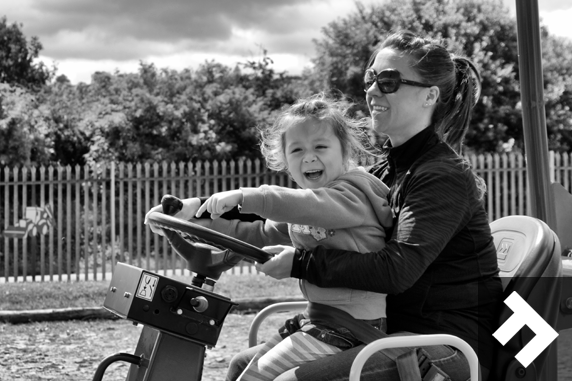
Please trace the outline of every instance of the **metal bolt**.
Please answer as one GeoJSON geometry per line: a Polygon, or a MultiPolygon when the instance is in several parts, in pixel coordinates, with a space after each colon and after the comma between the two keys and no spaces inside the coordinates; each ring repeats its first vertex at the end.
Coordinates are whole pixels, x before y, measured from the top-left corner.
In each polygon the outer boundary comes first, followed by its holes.
{"type": "Polygon", "coordinates": [[[570,297],[566,299],[565,304],[567,309],[572,310],[572,297],[570,297]]]}
{"type": "Polygon", "coordinates": [[[215,322],[212,318],[209,322],[210,325],[213,326],[215,325],[215,322]]]}
{"type": "Polygon", "coordinates": [[[126,292],[125,292],[123,296],[126,298],[130,298],[131,294],[132,293],[126,292]]]}
{"type": "Polygon", "coordinates": [[[177,311],[176,311],[178,315],[182,315],[183,314],[183,310],[181,309],[177,309],[177,311]]]}
{"type": "Polygon", "coordinates": [[[114,293],[116,292],[117,288],[115,287],[111,287],[110,291],[114,293]]]}

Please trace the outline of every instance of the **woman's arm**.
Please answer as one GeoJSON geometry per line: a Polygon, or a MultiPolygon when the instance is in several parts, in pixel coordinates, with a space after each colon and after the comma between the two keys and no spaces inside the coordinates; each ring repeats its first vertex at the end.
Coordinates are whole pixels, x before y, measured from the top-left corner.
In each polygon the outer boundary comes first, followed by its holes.
{"type": "Polygon", "coordinates": [[[367,253],[348,252],[343,250],[327,249],[319,246],[309,252],[300,250],[289,254],[292,259],[291,277],[304,279],[320,287],[342,287],[386,293],[400,293],[413,285],[443,250],[452,238],[467,222],[471,215],[470,194],[470,184],[465,175],[460,174],[458,170],[452,172],[436,166],[435,170],[425,171],[411,179],[403,193],[404,198],[392,236],[385,248],[377,252],[367,253]]]}

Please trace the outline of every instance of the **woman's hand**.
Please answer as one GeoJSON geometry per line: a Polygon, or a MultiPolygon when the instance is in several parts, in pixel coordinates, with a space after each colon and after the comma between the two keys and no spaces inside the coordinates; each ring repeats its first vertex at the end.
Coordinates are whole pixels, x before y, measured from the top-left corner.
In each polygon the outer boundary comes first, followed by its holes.
{"type": "MultiPolygon", "coordinates": [[[[198,209],[200,208],[201,202],[199,198],[189,198],[187,199],[181,200],[183,203],[183,207],[179,212],[174,215],[174,217],[189,221],[194,217],[198,209]]],[[[163,213],[162,205],[157,205],[150,209],[145,216],[144,223],[149,225],[150,229],[155,233],[164,236],[163,230],[160,228],[158,228],[151,224],[148,224],[148,217],[150,213],[154,212],[158,212],[163,213]]]]}
{"type": "Polygon", "coordinates": [[[255,264],[256,269],[276,279],[283,279],[291,277],[293,259],[296,249],[290,246],[277,245],[275,246],[266,246],[261,249],[271,254],[275,254],[275,256],[263,264],[259,263],[255,264]]]}
{"type": "Polygon", "coordinates": [[[224,213],[232,209],[243,202],[243,195],[241,190],[233,190],[231,191],[220,192],[213,195],[200,207],[196,213],[196,217],[199,218],[206,210],[211,214],[211,218],[214,219],[218,218],[224,213]]]}

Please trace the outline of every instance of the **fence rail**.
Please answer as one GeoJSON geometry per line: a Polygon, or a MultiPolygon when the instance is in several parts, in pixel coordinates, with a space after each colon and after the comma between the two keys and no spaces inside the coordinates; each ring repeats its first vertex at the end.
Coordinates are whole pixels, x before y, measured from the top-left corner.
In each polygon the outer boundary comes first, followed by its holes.
{"type": "MultiPolygon", "coordinates": [[[[240,159],[235,161],[183,163],[126,164],[106,163],[94,166],[56,167],[5,167],[0,173],[0,194],[4,198],[0,205],[0,216],[4,230],[0,237],[0,281],[6,282],[24,280],[42,281],[107,280],[118,260],[154,271],[183,274],[186,264],[172,251],[165,238],[152,233],[143,223],[145,213],[153,206],[158,204],[163,194],[171,194],[182,198],[206,196],[215,192],[244,187],[254,187],[266,183],[292,187],[296,186],[287,175],[268,171],[262,161],[240,159]]],[[[466,156],[476,171],[485,181],[488,189],[485,201],[490,221],[512,214],[527,214],[529,209],[525,159],[520,153],[466,156]]],[[[570,154],[551,153],[551,180],[560,183],[570,192],[572,176],[570,154]]],[[[253,272],[253,267],[247,265],[234,268],[231,272],[253,272]]]]}

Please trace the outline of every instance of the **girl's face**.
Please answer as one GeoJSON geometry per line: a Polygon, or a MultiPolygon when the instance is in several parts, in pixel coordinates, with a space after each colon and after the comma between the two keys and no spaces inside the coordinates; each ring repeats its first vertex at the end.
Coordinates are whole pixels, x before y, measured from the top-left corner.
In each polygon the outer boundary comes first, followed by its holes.
{"type": "Polygon", "coordinates": [[[346,171],[341,143],[334,133],[333,127],[326,123],[314,120],[306,120],[289,127],[284,136],[285,148],[285,154],[288,170],[295,181],[300,187],[312,189],[319,188],[336,179],[346,171]]]}
{"type": "MultiPolygon", "coordinates": [[[[366,99],[372,119],[372,127],[377,133],[388,135],[394,147],[404,143],[423,129],[429,126],[431,119],[431,111],[426,105],[429,92],[428,88],[419,87],[402,84],[396,92],[388,94],[382,93],[376,82],[366,90],[366,99]]],[[[377,74],[386,69],[396,69],[401,74],[401,78],[407,80],[421,82],[421,78],[410,66],[407,56],[400,56],[393,49],[384,48],[377,55],[371,67],[377,74]]]]}

